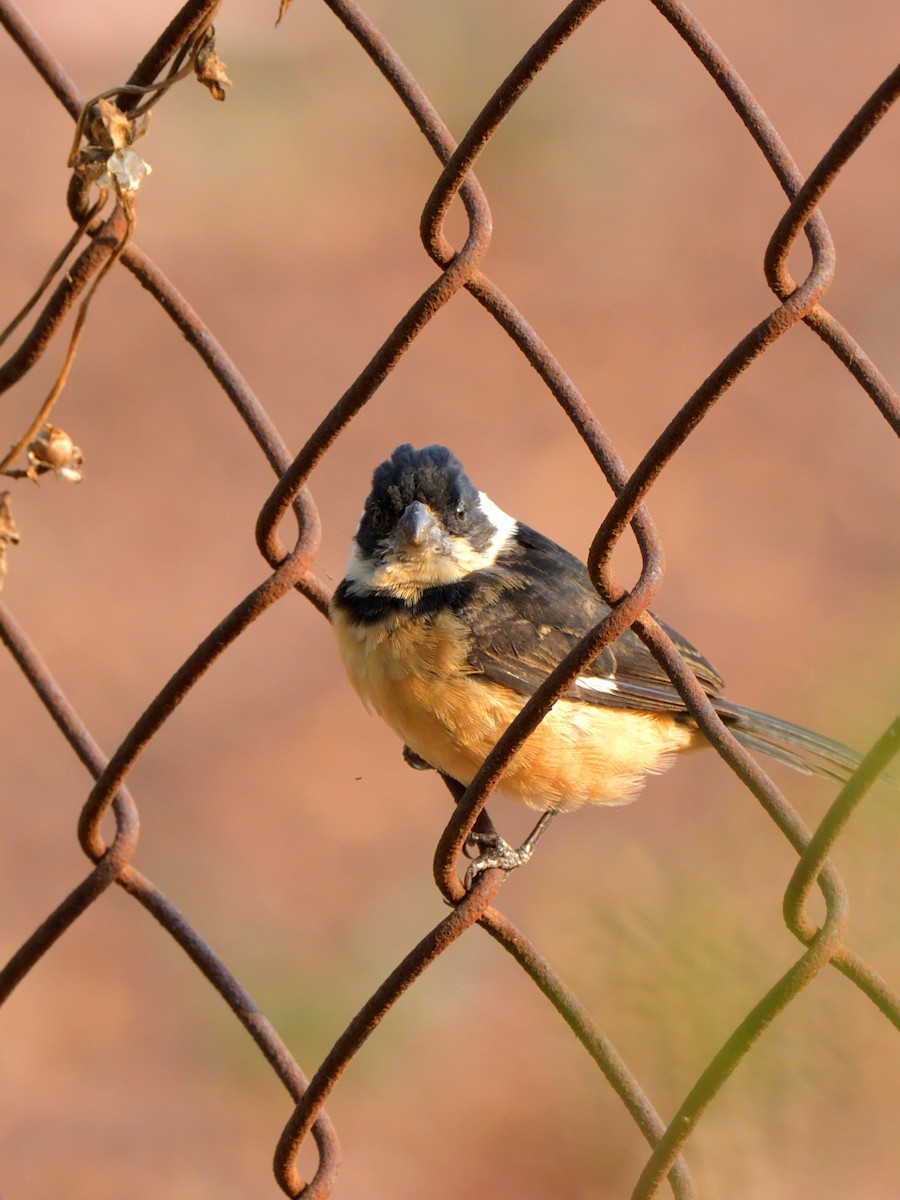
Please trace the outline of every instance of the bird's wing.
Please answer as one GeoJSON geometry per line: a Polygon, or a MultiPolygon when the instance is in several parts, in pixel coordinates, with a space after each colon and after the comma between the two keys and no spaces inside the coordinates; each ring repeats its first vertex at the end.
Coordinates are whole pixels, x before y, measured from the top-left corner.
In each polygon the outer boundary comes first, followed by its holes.
{"type": "MultiPolygon", "coordinates": [[[[483,593],[468,606],[465,618],[470,634],[469,665],[481,675],[524,694],[531,694],[570,650],[610,611],[594,589],[584,564],[555,543],[527,527],[519,526],[517,540],[490,570],[483,571],[483,593]]],[[[568,698],[609,707],[658,711],[685,711],[683,702],[666,674],[640,639],[630,628],[599,654],[564,695],[568,698]]],[[[718,695],[724,682],[709,662],[682,635],[663,625],[709,695],[718,695]]]]}

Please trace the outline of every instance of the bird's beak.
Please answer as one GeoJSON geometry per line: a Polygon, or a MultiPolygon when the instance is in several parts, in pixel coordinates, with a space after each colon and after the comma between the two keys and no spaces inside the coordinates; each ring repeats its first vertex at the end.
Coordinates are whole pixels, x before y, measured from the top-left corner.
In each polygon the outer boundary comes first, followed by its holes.
{"type": "Polygon", "coordinates": [[[443,540],[440,525],[431,510],[420,502],[416,501],[407,506],[397,525],[399,543],[406,548],[421,552],[430,549],[439,549],[443,540]]]}

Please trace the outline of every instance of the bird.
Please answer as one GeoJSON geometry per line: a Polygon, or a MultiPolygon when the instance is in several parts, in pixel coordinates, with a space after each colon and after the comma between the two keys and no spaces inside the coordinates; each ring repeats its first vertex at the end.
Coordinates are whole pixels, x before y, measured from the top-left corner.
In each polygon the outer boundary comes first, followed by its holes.
{"type": "MultiPolygon", "coordinates": [[[[554,667],[609,613],[580,558],[505,512],[471,482],[457,456],[442,444],[417,449],[407,442],[377,467],[353,540],[346,574],[335,590],[329,611],[339,651],[350,682],[363,701],[401,738],[412,765],[431,767],[467,787],[503,732],[554,667]]],[[[467,883],[490,865],[510,870],[528,860],[537,841],[556,814],[585,805],[620,805],[635,799],[647,776],[665,771],[680,751],[709,745],[668,676],[633,630],[627,629],[593,659],[525,741],[506,768],[496,790],[544,814],[522,846],[511,847],[497,834],[473,836],[487,847],[467,876],[467,883]]],[[[741,744],[799,770],[846,782],[862,760],[855,751],[820,734],[726,699],[721,674],[682,634],[660,622],[694,673],[719,716],[741,744]]]]}

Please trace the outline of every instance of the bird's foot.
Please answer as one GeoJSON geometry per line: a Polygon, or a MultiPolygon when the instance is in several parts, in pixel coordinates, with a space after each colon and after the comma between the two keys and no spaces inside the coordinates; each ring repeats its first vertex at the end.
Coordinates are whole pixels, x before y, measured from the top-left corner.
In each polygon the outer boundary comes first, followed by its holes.
{"type": "Polygon", "coordinates": [[[497,868],[509,872],[525,864],[531,857],[534,847],[526,842],[521,847],[512,847],[500,834],[474,833],[469,836],[466,847],[475,846],[481,851],[471,862],[466,872],[464,883],[467,892],[471,889],[477,877],[486,870],[497,868]]]}
{"type": "Polygon", "coordinates": [[[483,848],[481,853],[473,859],[465,875],[464,886],[469,892],[478,875],[486,870],[497,868],[509,872],[525,864],[530,860],[537,842],[556,815],[556,810],[549,810],[543,814],[530,834],[520,846],[512,847],[502,836],[495,832],[472,832],[467,840],[467,847],[472,846],[483,848]]]}

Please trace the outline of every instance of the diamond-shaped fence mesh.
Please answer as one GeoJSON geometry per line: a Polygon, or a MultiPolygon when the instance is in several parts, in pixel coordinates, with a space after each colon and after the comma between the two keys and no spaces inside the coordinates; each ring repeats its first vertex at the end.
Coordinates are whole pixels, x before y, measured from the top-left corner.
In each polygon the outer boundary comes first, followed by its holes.
{"type": "Polygon", "coordinates": [[[160,4],[25,10],[4,0],[6,305],[12,318],[64,242],[65,250],[4,343],[3,643],[4,873],[6,1143],[2,1195],[248,1195],[281,1188],[289,1195],[431,1196],[896,1195],[897,1000],[886,978],[896,963],[896,791],[884,781],[900,735],[889,706],[897,659],[897,398],[884,375],[896,353],[896,101],[900,80],[888,53],[899,22],[890,4],[840,14],[817,5],[707,6],[702,23],[677,0],[624,4],[298,4],[270,32],[255,6],[191,0],[159,31],[160,4]],[[540,689],[464,793],[439,839],[441,781],[407,772],[389,733],[367,723],[341,677],[326,626],[328,602],[373,465],[402,440],[450,442],[492,496],[571,545],[581,536],[595,583],[614,614],[540,689]],[[630,624],[660,660],[716,751],[668,776],[627,811],[579,813],[504,892],[517,923],[496,907],[505,877],[488,870],[467,894],[458,877],[464,843],[504,765],[589,657],[630,624]],[[647,605],[654,604],[712,653],[734,638],[729,696],[772,709],[800,706],[869,753],[843,789],[790,777],[783,791],[726,730],[647,605]],[[782,116],[780,133],[714,36],[763,80],[782,116]],[[665,538],[673,614],[656,598],[664,575],[661,530],[665,538]]]}

